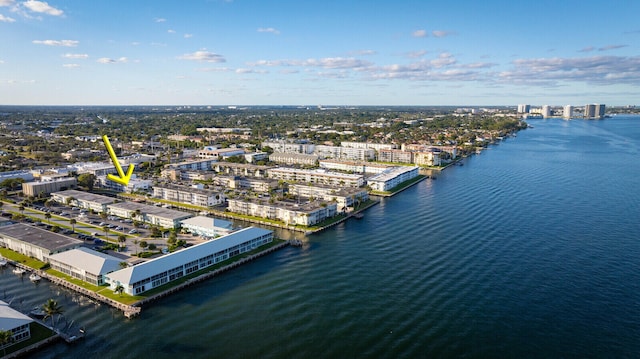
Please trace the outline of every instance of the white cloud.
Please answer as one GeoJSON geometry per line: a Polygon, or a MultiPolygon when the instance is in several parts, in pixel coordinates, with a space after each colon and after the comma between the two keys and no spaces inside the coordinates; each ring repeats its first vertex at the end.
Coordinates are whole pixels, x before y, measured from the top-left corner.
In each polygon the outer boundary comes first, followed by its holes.
{"type": "Polygon", "coordinates": [[[421,29],[413,32],[412,35],[414,37],[423,38],[428,36],[427,30],[421,29]]]}
{"type": "Polygon", "coordinates": [[[232,71],[232,69],[225,67],[219,67],[215,68],[201,68],[196,71],[205,72],[228,72],[232,71]]]}
{"type": "Polygon", "coordinates": [[[62,66],[66,68],[73,69],[78,68],[81,66],[78,64],[63,64],[62,66]]]}
{"type": "Polygon", "coordinates": [[[62,56],[62,57],[70,59],[85,59],[89,57],[89,55],[87,54],[79,54],[67,53],[63,55],[62,56]]]}
{"type": "Polygon", "coordinates": [[[378,53],[374,50],[362,49],[364,50],[358,50],[349,52],[350,55],[357,55],[364,56],[375,55],[378,53]]]}
{"type": "Polygon", "coordinates": [[[29,0],[25,2],[24,1],[23,6],[33,12],[39,13],[43,13],[49,15],[56,16],[60,16],[64,14],[64,12],[51,6],[46,2],[39,1],[33,0],[29,0]]]}
{"type": "Polygon", "coordinates": [[[439,38],[455,35],[457,33],[450,31],[439,30],[435,30],[431,32],[433,36],[439,38]]]}
{"type": "Polygon", "coordinates": [[[280,34],[280,31],[274,28],[270,27],[268,28],[258,28],[257,31],[263,33],[272,33],[277,35],[280,34]]]}
{"type": "Polygon", "coordinates": [[[175,34],[177,32],[175,30],[171,29],[167,30],[167,32],[171,34],[175,34]]]}
{"type": "Polygon", "coordinates": [[[192,38],[193,36],[193,34],[184,34],[184,36],[182,36],[186,39],[187,38],[192,38]]]}
{"type": "Polygon", "coordinates": [[[38,44],[50,46],[76,47],[78,45],[79,41],[73,40],[34,40],[33,42],[34,44],[38,44]]]}
{"type": "Polygon", "coordinates": [[[164,18],[155,18],[154,21],[158,23],[165,22],[166,22],[166,19],[164,18]]]}
{"type": "Polygon", "coordinates": [[[239,68],[235,70],[235,73],[240,74],[251,74],[255,73],[262,74],[268,73],[269,72],[264,70],[260,70],[245,68],[239,68]]]}
{"type": "Polygon", "coordinates": [[[218,63],[226,62],[226,59],[221,55],[209,52],[204,50],[200,50],[195,52],[182,55],[177,59],[187,60],[218,63]]]}
{"type": "Polygon", "coordinates": [[[409,58],[418,58],[422,57],[428,53],[426,50],[417,50],[419,51],[415,51],[407,53],[405,56],[409,58]]]}
{"type": "Polygon", "coordinates": [[[618,84],[623,83],[638,86],[640,82],[640,56],[627,57],[619,56],[594,56],[578,58],[550,58],[520,59],[513,61],[514,69],[499,73],[499,79],[505,82],[526,85],[534,83],[541,84],[555,84],[559,82],[578,82],[602,84],[618,84]]]}
{"type": "Polygon", "coordinates": [[[617,49],[626,47],[629,45],[606,45],[608,46],[601,47],[597,50],[600,51],[605,51],[617,49]]]}
{"type": "Polygon", "coordinates": [[[15,22],[15,19],[11,18],[12,17],[7,17],[2,14],[0,14],[0,22],[5,22],[10,23],[15,22]]]}
{"type": "Polygon", "coordinates": [[[431,65],[438,68],[455,64],[457,62],[456,61],[452,54],[448,53],[445,52],[438,55],[438,58],[430,61],[431,65]]]}
{"type": "Polygon", "coordinates": [[[107,57],[103,58],[99,58],[98,60],[95,60],[99,63],[106,64],[125,63],[129,61],[128,60],[126,57],[122,57],[118,59],[106,58],[107,57]]]}
{"type": "Polygon", "coordinates": [[[337,57],[333,58],[310,59],[302,60],[260,60],[252,64],[254,66],[289,66],[312,67],[316,67],[332,69],[345,68],[361,68],[373,65],[372,63],[367,61],[361,60],[351,57],[348,58],[337,57]]]}
{"type": "Polygon", "coordinates": [[[15,4],[15,0],[0,0],[0,6],[4,7],[13,6],[15,4]]]}
{"type": "Polygon", "coordinates": [[[586,47],[585,47],[580,50],[577,51],[581,52],[590,52],[596,49],[592,46],[588,46],[586,47]]]}

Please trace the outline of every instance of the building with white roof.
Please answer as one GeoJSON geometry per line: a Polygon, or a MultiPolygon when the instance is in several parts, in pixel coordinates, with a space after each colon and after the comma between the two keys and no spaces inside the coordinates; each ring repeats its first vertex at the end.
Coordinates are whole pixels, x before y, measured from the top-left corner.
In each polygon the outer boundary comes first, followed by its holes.
{"type": "Polygon", "coordinates": [[[222,193],[206,189],[201,185],[188,187],[179,185],[164,183],[153,185],[153,196],[160,199],[204,207],[216,206],[220,204],[224,201],[224,197],[222,193]]]}
{"type": "Polygon", "coordinates": [[[4,346],[0,343],[0,349],[16,344],[18,342],[26,340],[31,337],[30,329],[30,325],[34,320],[18,311],[10,307],[8,303],[0,300],[0,330],[5,331],[10,331],[12,334],[12,341],[4,346]]]}
{"type": "Polygon", "coordinates": [[[67,200],[70,205],[79,207],[80,208],[90,209],[96,212],[107,212],[107,205],[114,203],[116,199],[111,197],[91,193],[77,190],[67,190],[65,191],[55,192],[51,194],[53,200],[62,204],[67,204],[67,200]]]}
{"type": "Polygon", "coordinates": [[[407,167],[409,166],[401,166],[397,167],[393,167],[382,173],[372,177],[367,180],[367,184],[375,191],[385,192],[390,190],[403,182],[414,178],[419,175],[419,167],[415,166],[407,167]]]}
{"type": "Polygon", "coordinates": [[[81,247],[64,252],[55,254],[48,257],[50,265],[53,269],[79,279],[95,285],[100,285],[104,284],[104,275],[120,269],[120,264],[123,260],[110,255],[98,252],[84,247],[81,247]]]}
{"type": "Polygon", "coordinates": [[[191,233],[199,235],[208,238],[213,238],[228,234],[233,231],[233,226],[232,222],[215,218],[203,216],[198,216],[190,218],[181,221],[181,228],[185,229],[191,233]]]}
{"type": "Polygon", "coordinates": [[[160,207],[152,206],[134,202],[122,202],[118,203],[114,203],[107,206],[107,213],[124,218],[131,218],[136,217],[136,219],[165,228],[179,228],[180,224],[180,221],[192,217],[193,214],[175,210],[160,207]],[[137,214],[139,210],[139,216],[137,214]]]}
{"type": "Polygon", "coordinates": [[[284,167],[279,167],[277,168],[273,168],[268,171],[269,178],[290,181],[313,183],[336,186],[359,187],[364,185],[364,176],[357,174],[342,173],[329,171],[322,169],[314,169],[314,170],[290,168],[284,167]]]}
{"type": "Polygon", "coordinates": [[[273,240],[273,231],[255,227],[249,227],[215,239],[208,241],[129,267],[107,274],[106,281],[114,291],[118,285],[122,285],[126,294],[137,295],[175,280],[189,274],[216,264],[239,254],[250,251],[273,240]]]}

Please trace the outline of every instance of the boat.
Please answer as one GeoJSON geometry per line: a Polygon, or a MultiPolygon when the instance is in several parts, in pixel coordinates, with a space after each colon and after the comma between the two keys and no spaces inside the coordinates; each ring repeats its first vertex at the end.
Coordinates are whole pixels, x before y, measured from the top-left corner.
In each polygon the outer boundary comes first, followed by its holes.
{"type": "Polygon", "coordinates": [[[13,273],[19,275],[21,275],[25,273],[26,271],[23,269],[19,267],[17,267],[13,269],[13,273]]]}
{"type": "Polygon", "coordinates": [[[358,213],[354,213],[353,216],[356,219],[361,219],[365,216],[360,212],[356,212],[358,213]]]}
{"type": "Polygon", "coordinates": [[[42,278],[38,275],[34,273],[32,273],[31,275],[30,273],[29,279],[33,282],[35,283],[36,282],[40,281],[42,278]]]}
{"type": "Polygon", "coordinates": [[[37,318],[42,318],[46,316],[46,313],[43,308],[39,307],[34,307],[29,313],[30,316],[37,318]]]}
{"type": "Polygon", "coordinates": [[[4,257],[0,257],[0,267],[5,267],[7,265],[7,261],[4,257]]]}

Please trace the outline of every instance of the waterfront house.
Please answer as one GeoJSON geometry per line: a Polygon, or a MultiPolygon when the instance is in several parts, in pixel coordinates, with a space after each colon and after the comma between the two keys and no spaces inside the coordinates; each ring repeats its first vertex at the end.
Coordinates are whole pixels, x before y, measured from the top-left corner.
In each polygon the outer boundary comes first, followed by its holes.
{"type": "Polygon", "coordinates": [[[30,329],[30,325],[33,321],[33,319],[10,307],[8,303],[0,300],[0,330],[4,331],[8,331],[12,333],[12,341],[5,345],[0,344],[0,349],[8,347],[22,341],[27,340],[31,337],[30,329]]]}
{"type": "Polygon", "coordinates": [[[120,268],[120,264],[123,260],[110,255],[98,252],[87,248],[81,247],[64,252],[51,255],[48,259],[51,267],[58,271],[92,284],[96,285],[100,285],[104,284],[103,276],[120,268]]]}

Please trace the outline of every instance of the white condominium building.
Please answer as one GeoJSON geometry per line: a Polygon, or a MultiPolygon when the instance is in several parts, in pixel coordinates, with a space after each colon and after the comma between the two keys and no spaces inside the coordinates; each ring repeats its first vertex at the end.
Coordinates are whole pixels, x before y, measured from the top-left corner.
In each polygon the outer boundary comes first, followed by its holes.
{"type": "Polygon", "coordinates": [[[273,168],[268,171],[269,178],[290,181],[322,184],[327,185],[346,187],[360,187],[364,185],[365,181],[363,176],[358,174],[351,174],[334,172],[318,169],[313,170],[279,167],[277,168],[273,168]]]}
{"type": "Polygon", "coordinates": [[[375,191],[385,192],[390,190],[398,185],[419,175],[419,167],[415,166],[410,167],[400,166],[391,168],[386,171],[367,180],[367,184],[375,191]]]}

